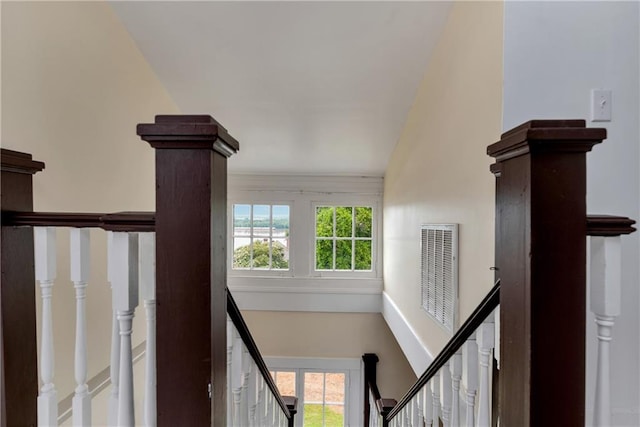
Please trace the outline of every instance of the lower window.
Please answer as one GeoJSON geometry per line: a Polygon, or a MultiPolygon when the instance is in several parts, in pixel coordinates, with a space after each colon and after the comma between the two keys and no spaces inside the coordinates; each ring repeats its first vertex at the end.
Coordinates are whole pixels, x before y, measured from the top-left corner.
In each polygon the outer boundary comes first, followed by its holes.
{"type": "MultiPolygon", "coordinates": [[[[308,367],[299,367],[301,363],[291,363],[295,366],[287,368],[281,363],[276,363],[277,368],[267,361],[273,378],[281,394],[294,396],[298,397],[298,411],[295,417],[295,425],[299,427],[337,427],[355,425],[360,424],[359,415],[362,411],[362,405],[359,393],[360,374],[358,361],[340,370],[337,366],[321,368],[318,363],[310,363],[308,359],[302,363],[306,362],[308,367]]],[[[322,359],[312,359],[317,362],[322,359]]]]}

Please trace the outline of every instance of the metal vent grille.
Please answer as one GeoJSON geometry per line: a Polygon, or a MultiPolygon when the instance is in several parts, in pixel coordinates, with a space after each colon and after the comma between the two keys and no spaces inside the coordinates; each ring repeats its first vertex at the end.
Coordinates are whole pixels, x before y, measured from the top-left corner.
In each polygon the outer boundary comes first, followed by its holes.
{"type": "Polygon", "coordinates": [[[457,224],[439,224],[437,225],[422,225],[421,230],[421,284],[422,308],[437,322],[449,331],[453,332],[456,320],[457,302],[457,240],[458,228],[457,224]]]}

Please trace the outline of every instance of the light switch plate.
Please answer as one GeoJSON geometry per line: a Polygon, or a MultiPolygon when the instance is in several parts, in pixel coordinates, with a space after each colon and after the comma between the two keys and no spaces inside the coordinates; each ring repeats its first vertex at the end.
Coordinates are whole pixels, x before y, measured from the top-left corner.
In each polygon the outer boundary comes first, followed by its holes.
{"type": "Polygon", "coordinates": [[[611,113],[612,109],[611,102],[612,98],[611,94],[611,90],[595,89],[591,89],[591,122],[598,122],[611,121],[611,113]]]}

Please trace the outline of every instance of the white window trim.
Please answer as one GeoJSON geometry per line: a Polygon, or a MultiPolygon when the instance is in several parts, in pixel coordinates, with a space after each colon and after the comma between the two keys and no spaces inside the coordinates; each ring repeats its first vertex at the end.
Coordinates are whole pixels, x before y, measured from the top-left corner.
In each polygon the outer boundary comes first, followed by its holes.
{"type": "MultiPolygon", "coordinates": [[[[316,372],[345,373],[345,381],[347,390],[348,402],[345,402],[345,426],[357,426],[363,424],[363,404],[364,400],[363,391],[364,368],[361,359],[341,358],[312,358],[264,357],[265,363],[270,371],[296,371],[296,390],[299,394],[299,384],[303,383],[301,373],[310,372],[316,372]]],[[[302,396],[300,394],[298,405],[298,412],[295,418],[295,427],[302,427],[302,422],[304,417],[302,396]]]]}
{"type": "Polygon", "coordinates": [[[341,177],[250,175],[231,175],[229,177],[228,208],[228,284],[242,309],[264,310],[354,312],[379,312],[381,305],[382,281],[382,207],[383,177],[341,177]],[[289,270],[232,270],[233,249],[232,204],[285,204],[290,206],[290,247],[289,270]],[[372,271],[315,271],[315,208],[317,204],[332,206],[369,206],[373,207],[372,271]]]}
{"type": "Polygon", "coordinates": [[[378,259],[380,258],[378,248],[380,246],[378,241],[382,235],[380,228],[381,222],[379,216],[380,211],[379,204],[377,200],[361,198],[355,199],[354,197],[353,201],[345,202],[325,201],[313,201],[311,207],[313,218],[311,233],[312,246],[309,260],[310,264],[310,276],[319,277],[342,278],[370,278],[381,277],[378,259]],[[316,261],[315,246],[316,241],[315,228],[315,215],[317,207],[341,207],[339,206],[358,207],[372,207],[372,235],[371,239],[372,245],[372,252],[371,257],[372,269],[368,271],[350,270],[315,270],[316,261]]]}

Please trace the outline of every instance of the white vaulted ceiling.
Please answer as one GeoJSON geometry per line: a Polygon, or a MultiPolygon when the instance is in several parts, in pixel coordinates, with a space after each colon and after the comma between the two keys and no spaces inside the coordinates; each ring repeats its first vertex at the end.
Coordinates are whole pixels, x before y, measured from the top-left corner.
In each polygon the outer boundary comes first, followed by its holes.
{"type": "Polygon", "coordinates": [[[211,114],[240,141],[242,151],[229,162],[231,172],[249,173],[382,175],[400,134],[431,54],[450,9],[450,3],[442,2],[112,2],[112,6],[153,69],[183,113],[211,114]]]}

